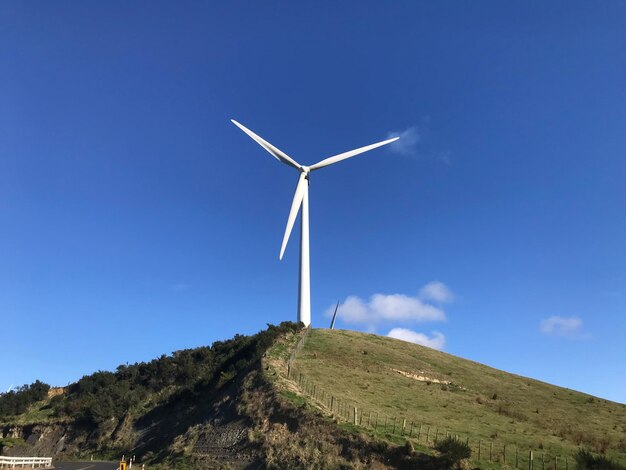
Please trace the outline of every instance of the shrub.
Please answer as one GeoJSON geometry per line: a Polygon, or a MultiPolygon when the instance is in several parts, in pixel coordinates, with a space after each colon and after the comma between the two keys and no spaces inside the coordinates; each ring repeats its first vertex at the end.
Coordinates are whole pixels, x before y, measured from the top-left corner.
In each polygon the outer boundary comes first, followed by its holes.
{"type": "Polygon", "coordinates": [[[576,467],[577,470],[625,470],[626,467],[611,460],[604,456],[595,455],[588,451],[581,448],[575,455],[576,467]]]}
{"type": "Polygon", "coordinates": [[[405,443],[404,448],[405,451],[408,456],[412,456],[415,452],[415,450],[413,444],[410,440],[407,439],[405,443]]]}
{"type": "Polygon", "coordinates": [[[437,442],[435,449],[441,454],[439,458],[442,464],[446,468],[457,468],[462,460],[467,459],[471,456],[471,449],[467,444],[456,439],[451,436],[437,442]]]}
{"type": "Polygon", "coordinates": [[[50,386],[37,380],[33,384],[20,386],[15,390],[4,393],[0,393],[0,418],[4,418],[8,416],[17,415],[25,412],[30,405],[46,398],[49,390],[50,386]]]}

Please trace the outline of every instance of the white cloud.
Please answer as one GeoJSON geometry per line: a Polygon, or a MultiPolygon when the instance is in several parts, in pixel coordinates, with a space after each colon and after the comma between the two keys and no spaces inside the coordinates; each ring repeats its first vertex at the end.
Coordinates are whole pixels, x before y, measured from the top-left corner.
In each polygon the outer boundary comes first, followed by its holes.
{"type": "Polygon", "coordinates": [[[400,139],[390,144],[389,147],[392,152],[403,155],[412,155],[417,154],[417,147],[421,139],[417,126],[413,126],[401,131],[388,132],[387,139],[399,136],[400,139]]]}
{"type": "Polygon", "coordinates": [[[433,301],[441,303],[449,303],[453,301],[455,297],[453,293],[443,282],[437,281],[432,281],[421,288],[419,294],[422,299],[433,301]]]}
{"type": "Polygon", "coordinates": [[[445,338],[442,333],[435,331],[432,334],[432,338],[423,333],[416,332],[412,330],[404,328],[394,328],[386,335],[389,337],[429,347],[438,350],[442,350],[445,343],[445,338]]]}
{"type": "MultiPolygon", "coordinates": [[[[348,296],[338,309],[338,319],[345,323],[362,325],[369,331],[375,331],[376,325],[393,323],[403,323],[440,322],[446,320],[446,313],[440,305],[433,305],[433,301],[440,304],[452,302],[454,298],[452,291],[443,283],[439,281],[432,281],[421,288],[418,295],[412,296],[401,294],[386,294],[378,293],[373,295],[368,299],[364,299],[357,296],[348,296]]],[[[333,315],[334,305],[328,308],[325,313],[328,317],[333,315]]]]}
{"type": "MultiPolygon", "coordinates": [[[[374,294],[366,301],[356,296],[350,296],[339,306],[338,316],[343,322],[354,324],[364,324],[370,327],[378,323],[388,321],[415,322],[442,321],[446,319],[445,313],[442,309],[426,303],[417,297],[412,297],[401,294],[374,294]]],[[[331,316],[334,308],[330,307],[325,313],[331,316]]]]}
{"type": "Polygon", "coordinates": [[[541,321],[540,327],[540,331],[544,334],[557,336],[576,337],[582,337],[582,320],[577,317],[569,317],[553,316],[541,321]]]}

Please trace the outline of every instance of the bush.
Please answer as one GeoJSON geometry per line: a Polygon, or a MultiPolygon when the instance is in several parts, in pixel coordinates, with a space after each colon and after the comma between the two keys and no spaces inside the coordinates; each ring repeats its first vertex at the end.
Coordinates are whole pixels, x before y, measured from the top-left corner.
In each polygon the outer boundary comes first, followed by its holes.
{"type": "Polygon", "coordinates": [[[462,460],[467,459],[471,456],[471,449],[467,444],[456,439],[450,436],[436,443],[435,448],[441,454],[439,458],[445,468],[452,468],[457,467],[462,460]]]}
{"type": "Polygon", "coordinates": [[[30,385],[24,385],[13,391],[5,393],[0,393],[0,418],[3,418],[24,413],[30,405],[46,398],[49,390],[50,386],[38,380],[30,385]]]}
{"type": "Polygon", "coordinates": [[[605,456],[595,455],[588,451],[581,448],[575,455],[576,467],[577,470],[625,470],[626,468],[622,465],[612,461],[605,456]]]}
{"type": "Polygon", "coordinates": [[[410,456],[414,455],[415,451],[413,444],[410,440],[407,439],[404,446],[404,449],[407,455],[410,456]]]}

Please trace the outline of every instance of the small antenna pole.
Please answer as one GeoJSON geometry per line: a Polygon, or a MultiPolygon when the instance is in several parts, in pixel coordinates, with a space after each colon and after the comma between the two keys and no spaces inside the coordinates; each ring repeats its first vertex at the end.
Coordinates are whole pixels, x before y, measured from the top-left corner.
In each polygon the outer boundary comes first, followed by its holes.
{"type": "Polygon", "coordinates": [[[334,329],[334,326],[338,310],[339,304],[339,300],[336,305],[336,306],[332,319],[330,327],[331,330],[334,329]]]}

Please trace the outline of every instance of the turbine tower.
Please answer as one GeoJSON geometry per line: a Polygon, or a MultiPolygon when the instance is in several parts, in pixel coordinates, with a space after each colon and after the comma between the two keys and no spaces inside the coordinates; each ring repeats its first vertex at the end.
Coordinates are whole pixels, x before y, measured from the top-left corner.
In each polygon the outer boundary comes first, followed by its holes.
{"type": "Polygon", "coordinates": [[[238,122],[231,119],[232,122],[268,152],[278,160],[298,170],[300,174],[289,214],[280,252],[279,258],[281,261],[295,221],[301,206],[302,207],[300,249],[300,260],[298,306],[298,318],[305,326],[309,326],[311,322],[310,293],[309,227],[309,208],[308,201],[309,179],[310,172],[314,171],[362,153],[390,143],[396,141],[399,137],[389,139],[327,158],[311,166],[305,166],[298,163],[289,156],[238,122]]]}

